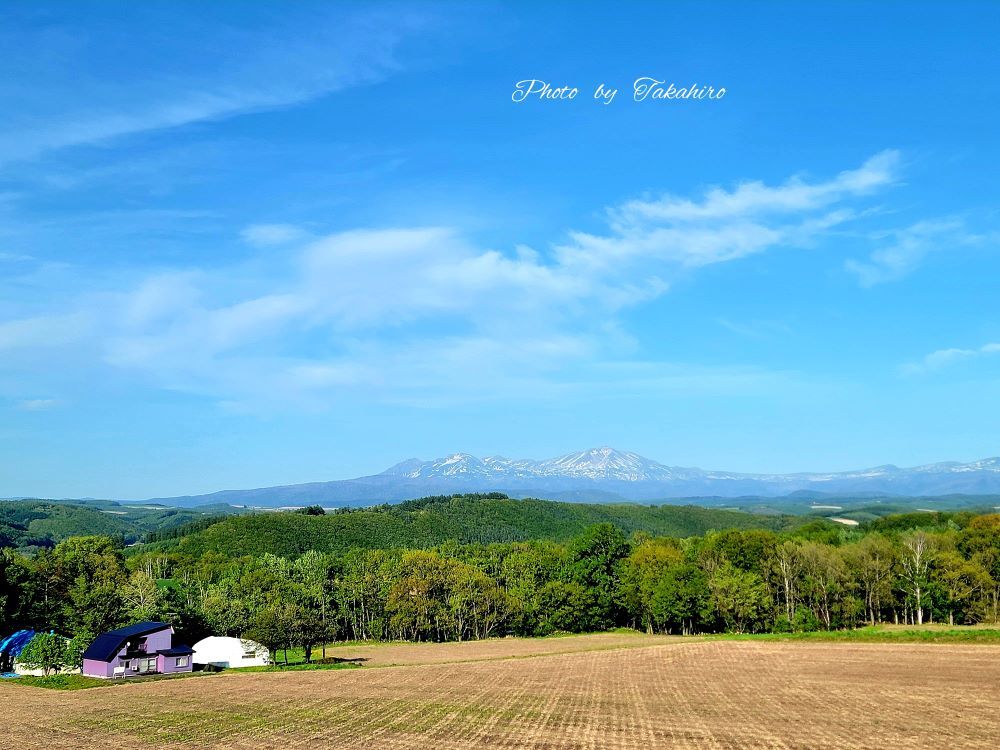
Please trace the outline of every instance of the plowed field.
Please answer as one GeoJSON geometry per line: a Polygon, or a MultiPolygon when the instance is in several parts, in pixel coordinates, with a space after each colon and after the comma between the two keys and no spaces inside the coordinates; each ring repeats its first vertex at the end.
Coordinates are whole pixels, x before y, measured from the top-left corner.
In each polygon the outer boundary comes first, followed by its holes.
{"type": "Polygon", "coordinates": [[[521,641],[448,645],[443,652],[424,645],[358,648],[359,655],[390,647],[381,663],[403,663],[379,668],[380,658],[368,655],[367,667],[354,670],[228,674],[64,692],[0,684],[0,717],[5,748],[337,748],[390,749],[513,748],[562,749],[747,748],[995,748],[1000,746],[1000,647],[977,645],[651,640],[633,636],[620,643],[558,638],[534,650],[521,641]],[[557,643],[561,653],[545,652],[557,643]]]}

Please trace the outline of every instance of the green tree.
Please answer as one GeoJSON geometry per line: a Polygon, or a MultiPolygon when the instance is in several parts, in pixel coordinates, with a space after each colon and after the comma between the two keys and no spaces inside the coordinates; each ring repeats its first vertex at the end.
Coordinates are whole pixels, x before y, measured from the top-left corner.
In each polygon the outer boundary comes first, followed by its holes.
{"type": "Polygon", "coordinates": [[[779,596],[785,605],[784,622],[790,625],[796,611],[804,565],[800,542],[796,540],[786,540],[775,548],[773,556],[773,565],[776,576],[779,596]]]}
{"type": "Polygon", "coordinates": [[[630,553],[621,566],[621,601],[634,626],[639,626],[650,632],[664,626],[656,622],[658,618],[653,611],[654,593],[668,571],[683,562],[683,554],[675,539],[635,539],[630,553]]]}
{"type": "Polygon", "coordinates": [[[122,597],[127,617],[130,621],[135,622],[157,619],[161,614],[163,599],[163,595],[155,580],[143,571],[135,571],[129,578],[122,588],[122,597]]]}
{"type": "Polygon", "coordinates": [[[729,562],[735,567],[745,571],[751,571],[760,575],[768,566],[773,557],[779,542],[777,535],[770,531],[730,529],[707,536],[702,553],[718,563],[729,562]]]}
{"type": "Polygon", "coordinates": [[[391,591],[402,574],[402,563],[400,554],[383,550],[357,550],[348,554],[342,562],[341,576],[334,586],[334,596],[350,637],[356,640],[380,640],[389,637],[389,625],[390,615],[386,609],[391,591]]]}
{"type": "Polygon", "coordinates": [[[898,558],[897,550],[889,539],[878,533],[870,533],[857,543],[844,549],[844,553],[849,569],[862,593],[868,620],[873,626],[880,621],[883,608],[892,601],[894,576],[898,558]]]}
{"type": "Polygon", "coordinates": [[[0,633],[9,633],[16,623],[25,622],[32,620],[30,613],[32,588],[31,584],[32,572],[29,560],[11,550],[0,548],[0,633]]]}
{"type": "Polygon", "coordinates": [[[954,625],[957,616],[963,623],[976,619],[976,610],[983,607],[983,595],[991,590],[993,582],[989,574],[977,560],[965,560],[958,552],[946,551],[936,555],[932,566],[931,577],[943,594],[943,605],[947,613],[950,625],[954,625]]]}
{"type": "Polygon", "coordinates": [[[448,602],[457,640],[489,638],[502,625],[510,610],[508,598],[494,580],[481,571],[471,566],[462,564],[454,572],[448,602]]]}
{"type": "Polygon", "coordinates": [[[402,562],[402,575],[389,592],[386,608],[393,630],[409,640],[441,641],[456,637],[457,633],[450,602],[451,595],[455,580],[457,562],[448,559],[435,552],[415,551],[404,554],[402,562]]]}
{"type": "Polygon", "coordinates": [[[650,610],[655,628],[663,632],[679,632],[686,635],[696,633],[710,616],[711,610],[711,600],[708,583],[704,572],[694,563],[686,563],[669,568],[662,576],[651,595],[650,610]]]}
{"type": "Polygon", "coordinates": [[[210,628],[217,634],[233,637],[242,636],[252,625],[254,613],[250,600],[243,595],[244,591],[236,580],[225,579],[210,586],[201,602],[200,608],[210,628]]]}
{"type": "Polygon", "coordinates": [[[277,661],[276,657],[278,650],[284,650],[284,664],[288,664],[287,648],[296,640],[297,633],[296,629],[300,614],[294,603],[278,599],[270,602],[255,613],[252,619],[247,633],[248,637],[265,646],[274,657],[273,662],[277,661]]]}
{"type": "Polygon", "coordinates": [[[599,629],[605,610],[594,591],[577,582],[557,580],[546,583],[539,592],[539,613],[538,634],[545,635],[555,632],[587,632],[599,629]]]}
{"type": "Polygon", "coordinates": [[[17,660],[21,664],[30,669],[41,669],[46,677],[53,672],[57,672],[64,666],[66,657],[65,639],[52,633],[37,633],[21,652],[17,660]]]}
{"type": "Polygon", "coordinates": [[[728,563],[717,567],[709,579],[709,587],[711,594],[713,607],[725,624],[727,629],[740,633],[751,631],[760,628],[765,618],[769,602],[766,586],[756,573],[739,569],[728,563]]]}
{"type": "Polygon", "coordinates": [[[81,669],[83,661],[83,653],[94,639],[94,635],[86,631],[80,631],[73,638],[65,642],[63,661],[66,668],[75,669],[81,669]]]}
{"type": "Polygon", "coordinates": [[[929,571],[931,562],[933,558],[933,552],[928,534],[922,530],[918,530],[905,535],[902,539],[902,550],[900,560],[900,567],[902,572],[901,581],[903,590],[910,598],[916,618],[916,624],[922,625],[924,617],[925,598],[929,583],[929,571]]]}
{"type": "Polygon", "coordinates": [[[801,545],[800,553],[802,562],[802,581],[801,586],[803,597],[813,610],[817,618],[827,630],[832,629],[834,608],[840,597],[846,576],[843,561],[837,548],[824,544],[808,541],[801,545]]]}
{"type": "Polygon", "coordinates": [[[83,631],[99,633],[124,625],[128,618],[122,597],[122,580],[101,580],[94,582],[81,575],[73,584],[69,591],[63,608],[66,627],[72,632],[83,631]]]}
{"type": "Polygon", "coordinates": [[[592,526],[571,543],[568,570],[569,579],[590,591],[595,599],[595,607],[591,610],[592,618],[588,617],[588,629],[604,629],[616,624],[620,610],[619,593],[622,562],[630,553],[629,545],[623,533],[609,522],[592,526]]]}
{"type": "Polygon", "coordinates": [[[315,607],[311,606],[311,601],[297,606],[293,614],[292,640],[303,647],[306,662],[311,663],[312,653],[315,646],[319,644],[325,644],[335,636],[335,632],[328,623],[323,620],[320,613],[315,607]]]}
{"type": "Polygon", "coordinates": [[[333,610],[334,601],[330,578],[330,566],[325,555],[314,550],[310,550],[294,561],[292,567],[292,575],[301,589],[300,604],[310,618],[318,620],[318,624],[305,630],[317,639],[308,647],[307,656],[308,662],[312,645],[322,644],[324,660],[327,640],[330,640],[330,633],[335,633],[336,614],[333,610]]]}
{"type": "Polygon", "coordinates": [[[959,543],[959,548],[965,557],[976,562],[989,574],[991,583],[988,589],[984,594],[985,600],[986,617],[993,623],[1000,623],[1000,514],[989,514],[971,519],[963,531],[959,543]]]}
{"type": "Polygon", "coordinates": [[[548,612],[541,601],[541,590],[550,582],[559,578],[567,564],[567,553],[565,547],[551,542],[528,542],[510,545],[500,564],[496,575],[498,584],[507,595],[510,612],[507,619],[513,632],[519,635],[540,635],[550,626],[543,624],[548,612]]]}

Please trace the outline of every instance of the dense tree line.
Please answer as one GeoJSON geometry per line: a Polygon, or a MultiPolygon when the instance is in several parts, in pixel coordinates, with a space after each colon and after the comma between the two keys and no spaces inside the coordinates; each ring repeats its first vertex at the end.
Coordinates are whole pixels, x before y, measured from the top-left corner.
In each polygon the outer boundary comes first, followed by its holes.
{"type": "Polygon", "coordinates": [[[232,558],[211,551],[196,555],[156,549],[126,556],[119,542],[105,537],[76,537],[31,557],[0,549],[0,633],[26,626],[79,638],[134,621],[157,618],[172,622],[189,643],[207,634],[253,637],[274,651],[297,644],[308,650],[335,639],[440,641],[601,630],[621,625],[661,633],[800,631],[857,627],[866,623],[997,622],[1000,617],[1000,515],[942,514],[920,514],[917,527],[891,520],[858,530],[813,524],[786,533],[760,529],[733,529],[685,538],[627,534],[610,524],[597,524],[565,543],[542,541],[483,544],[444,543],[429,549],[354,549],[340,555],[310,550],[290,558],[265,554],[232,558]]]}

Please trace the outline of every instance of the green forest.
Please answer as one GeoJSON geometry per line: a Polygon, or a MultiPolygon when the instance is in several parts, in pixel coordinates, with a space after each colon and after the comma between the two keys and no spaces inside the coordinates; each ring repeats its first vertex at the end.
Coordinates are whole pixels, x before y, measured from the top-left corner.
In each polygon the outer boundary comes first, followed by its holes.
{"type": "Polygon", "coordinates": [[[593,506],[510,500],[493,495],[432,498],[391,507],[326,515],[321,508],[205,521],[157,534],[153,543],[125,548],[120,537],[74,537],[27,555],[8,547],[0,551],[0,633],[27,626],[85,640],[98,632],[139,620],[155,619],[173,622],[183,643],[211,634],[251,637],[273,650],[298,645],[306,650],[333,640],[466,640],[508,635],[532,636],[625,627],[664,633],[782,633],[855,628],[870,623],[996,623],[1000,614],[1000,517],[964,511],[889,515],[853,528],[809,518],[757,517],[687,507],[593,506]]]}
{"type": "Polygon", "coordinates": [[[604,504],[569,503],[535,499],[513,500],[500,493],[429,497],[397,504],[311,515],[307,513],[259,513],[225,519],[211,524],[200,522],[146,536],[155,549],[176,551],[197,556],[209,551],[231,556],[271,554],[292,558],[309,550],[339,554],[358,549],[428,548],[448,542],[492,544],[536,540],[567,541],[595,524],[610,523],[627,535],[641,530],[655,536],[689,537],[722,528],[782,530],[811,523],[808,517],[785,515],[763,515],[694,506],[646,506],[632,503],[604,504]]]}
{"type": "Polygon", "coordinates": [[[111,501],[76,501],[70,502],[32,499],[24,500],[0,501],[0,547],[13,547],[27,553],[40,549],[51,549],[59,542],[73,536],[102,535],[118,538],[125,544],[132,544],[143,540],[151,531],[173,528],[205,520],[218,521],[222,515],[242,512],[238,509],[226,506],[206,506],[196,509],[185,509],[161,506],[124,505],[111,501]]]}

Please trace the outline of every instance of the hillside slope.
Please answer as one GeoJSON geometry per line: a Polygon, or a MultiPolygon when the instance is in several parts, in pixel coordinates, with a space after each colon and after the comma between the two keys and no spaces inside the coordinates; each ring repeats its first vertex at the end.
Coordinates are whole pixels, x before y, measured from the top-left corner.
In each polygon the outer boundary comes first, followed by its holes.
{"type": "Polygon", "coordinates": [[[53,500],[13,500],[0,502],[0,547],[12,547],[24,550],[48,548],[71,536],[101,535],[121,538],[126,543],[138,542],[150,531],[173,528],[201,519],[217,517],[225,513],[234,513],[238,510],[221,506],[195,509],[126,506],[110,501],[84,501],[79,504],[53,500]]]}
{"type": "Polygon", "coordinates": [[[683,537],[702,534],[711,529],[736,528],[784,529],[811,520],[787,516],[765,516],[692,506],[646,506],[631,504],[578,504],[529,499],[516,500],[498,496],[465,495],[408,501],[403,504],[314,516],[292,513],[262,513],[229,518],[187,535],[146,545],[142,549],[176,550],[196,555],[211,551],[232,556],[257,555],[267,552],[284,556],[295,556],[310,549],[341,553],[353,548],[424,548],[450,541],[465,543],[484,543],[535,540],[566,541],[592,525],[608,521],[627,533],[641,530],[651,534],[683,537]]]}

